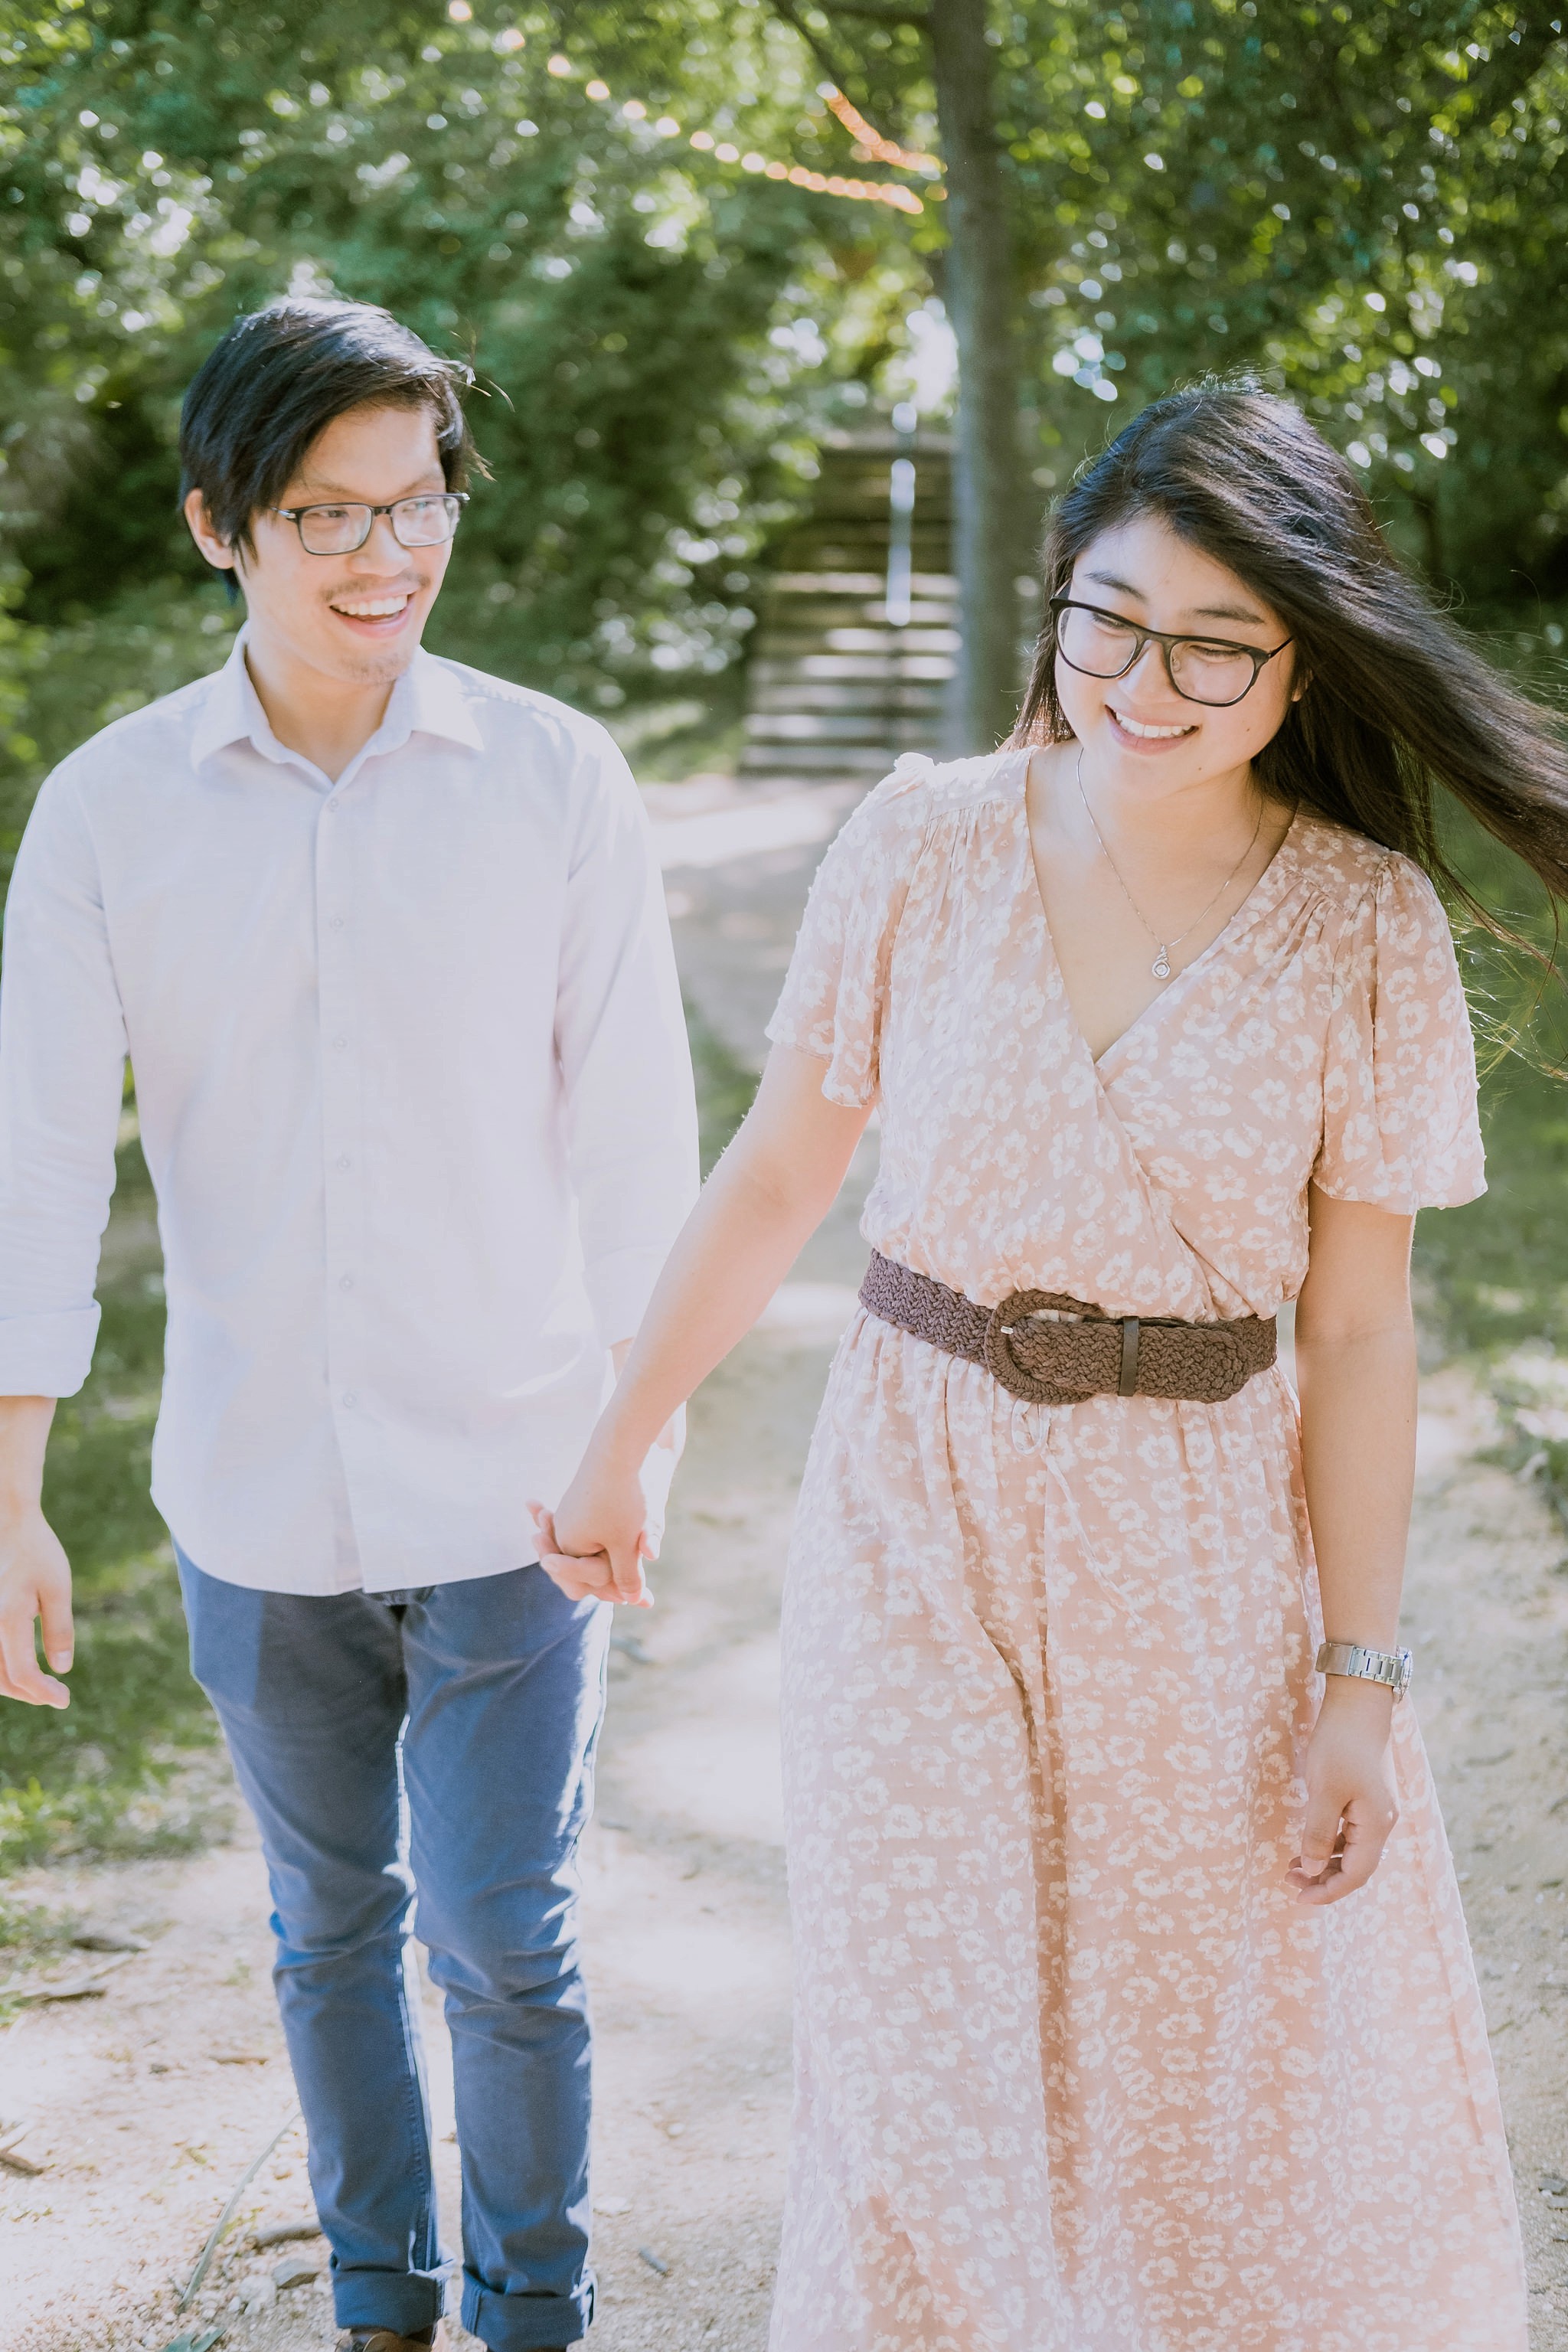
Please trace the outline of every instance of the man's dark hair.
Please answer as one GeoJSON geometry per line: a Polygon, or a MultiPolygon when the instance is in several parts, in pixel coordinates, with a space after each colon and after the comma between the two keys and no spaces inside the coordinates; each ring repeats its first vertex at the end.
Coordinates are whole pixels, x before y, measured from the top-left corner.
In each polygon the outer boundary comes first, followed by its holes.
{"type": "Polygon", "coordinates": [[[314,440],[333,418],[364,404],[429,409],[447,488],[464,489],[470,469],[483,471],[465,418],[460,394],[473,383],[471,369],[440,356],[379,305],[289,295],[237,320],[211,352],[188,388],[180,415],[181,505],[193,488],[202,491],[214,530],[228,544],[250,548],[250,523],[258,509],[276,506],[314,440]]]}

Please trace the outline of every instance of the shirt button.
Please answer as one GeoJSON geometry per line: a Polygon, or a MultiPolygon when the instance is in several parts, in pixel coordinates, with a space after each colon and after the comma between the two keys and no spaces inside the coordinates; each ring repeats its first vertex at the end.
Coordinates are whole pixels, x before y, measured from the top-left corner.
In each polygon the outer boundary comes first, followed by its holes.
{"type": "Polygon", "coordinates": [[[342,1171],[348,1171],[352,1165],[352,1159],[347,1155],[340,1155],[336,1162],[337,1168],[342,1171]]]}
{"type": "Polygon", "coordinates": [[[353,1391],[347,1391],[343,1392],[342,1401],[345,1408],[353,1409],[357,1403],[357,1392],[353,1391]]]}
{"type": "Polygon", "coordinates": [[[353,1278],[346,1274],[340,1277],[339,1286],[341,1289],[347,1291],[353,1287],[353,1278]]]}
{"type": "Polygon", "coordinates": [[[325,804],[325,814],[336,814],[339,804],[335,800],[329,800],[325,804]]]}
{"type": "Polygon", "coordinates": [[[331,1039],[331,1046],[334,1051],[345,1051],[347,1040],[340,1035],[331,1039]]]}
{"type": "Polygon", "coordinates": [[[329,928],[335,931],[344,929],[344,919],[340,916],[334,916],[329,919],[329,928]]]}

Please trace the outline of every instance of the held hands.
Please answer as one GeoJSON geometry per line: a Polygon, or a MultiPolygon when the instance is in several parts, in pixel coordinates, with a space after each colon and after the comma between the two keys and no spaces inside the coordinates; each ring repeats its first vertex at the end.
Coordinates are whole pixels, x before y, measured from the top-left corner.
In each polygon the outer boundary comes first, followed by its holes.
{"type": "Polygon", "coordinates": [[[593,1599],[647,1609],[654,1600],[643,1573],[643,1560],[658,1556],[647,1534],[647,1504],[637,1470],[598,1462],[591,1450],[554,1514],[536,1503],[529,1505],[540,1549],[540,1564],[566,1597],[574,1601],[593,1599]]]}
{"type": "Polygon", "coordinates": [[[1306,1766],[1308,1801],[1300,1856],[1287,1874],[1300,1903],[1320,1906],[1339,1901],[1370,1881],[1399,1814],[1389,1746],[1392,1693],[1371,1683],[1332,1675],[1327,1677],[1324,1701],[1309,1744],[1306,1766]]]}
{"type": "Polygon", "coordinates": [[[0,1696],[64,1710],[70,1703],[67,1686],[39,1667],[35,1644],[35,1622],[41,1620],[44,1650],[49,1664],[61,1674],[70,1668],[74,1649],[69,1568],[64,1549],[35,1502],[0,1513],[0,1696]]]}

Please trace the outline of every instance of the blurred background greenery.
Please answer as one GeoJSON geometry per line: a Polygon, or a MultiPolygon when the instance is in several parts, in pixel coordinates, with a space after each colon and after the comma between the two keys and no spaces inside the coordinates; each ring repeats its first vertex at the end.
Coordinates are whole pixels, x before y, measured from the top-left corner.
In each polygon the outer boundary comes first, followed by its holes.
{"type": "MultiPolygon", "coordinates": [[[[92,729],[221,661],[235,617],[176,521],[174,443],[182,387],[229,319],[286,288],[378,299],[477,370],[476,431],[494,478],[478,487],[432,643],[596,710],[619,731],[645,780],[726,765],[743,704],[748,648],[773,549],[808,507],[824,440],[911,398],[938,427],[952,414],[952,336],[975,257],[950,230],[942,171],[967,137],[996,176],[1003,244],[1005,452],[1021,572],[1051,493],[1143,400],[1204,372],[1248,368],[1292,394],[1363,471],[1405,553],[1501,656],[1558,696],[1568,603],[1568,55],[1560,17],[1470,0],[268,0],[242,13],[214,0],[0,0],[0,862],[9,862],[41,773],[92,729]],[[984,28],[986,71],[961,123],[942,44],[965,16],[984,28]],[[832,178],[905,190],[898,205],[833,193],[832,178]],[[885,144],[845,126],[846,95],[885,144]]],[[[0,1864],[197,1835],[204,1801],[185,1765],[205,1719],[187,1680],[166,1545],[144,1493],[161,1344],[156,1246],[131,1109],[100,1352],[87,1391],[61,1408],[48,1494],[82,1578],[83,1644],[68,1717],[0,1711],[0,1864]]],[[[1495,1189],[1481,1204],[1425,1222],[1418,1246],[1426,1344],[1483,1367],[1521,1466],[1568,1495],[1568,1225],[1561,1208],[1568,1118],[1552,1063],[1568,1037],[1552,996],[1510,1052],[1537,981],[1473,932],[1465,948],[1490,1060],[1486,1098],[1495,1189]]],[[[1488,899],[1551,940],[1548,915],[1489,844],[1464,837],[1465,866],[1488,899]]],[[[710,1147],[744,1108],[746,1083],[710,1037],[697,1037],[710,1147]]]]}

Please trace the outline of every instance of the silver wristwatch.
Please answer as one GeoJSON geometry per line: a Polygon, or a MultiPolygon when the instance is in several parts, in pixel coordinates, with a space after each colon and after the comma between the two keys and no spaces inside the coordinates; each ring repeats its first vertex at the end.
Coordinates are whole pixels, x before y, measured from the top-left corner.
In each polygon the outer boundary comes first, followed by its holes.
{"type": "Polygon", "coordinates": [[[1390,1653],[1353,1643],[1326,1641],[1321,1646],[1314,1664],[1319,1673],[1372,1681],[1391,1689],[1395,1702],[1404,1697],[1408,1688],[1413,1672],[1413,1654],[1406,1647],[1390,1653]]]}

